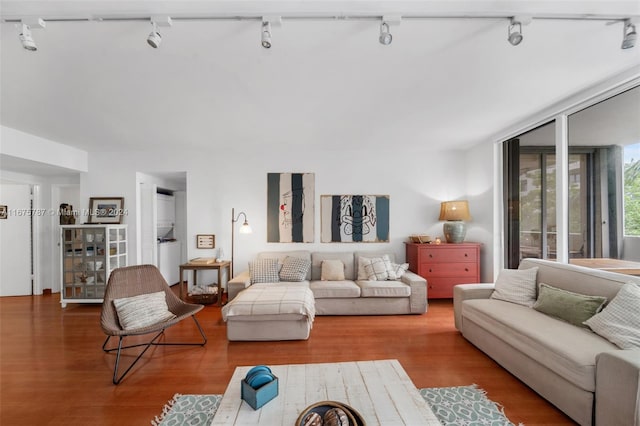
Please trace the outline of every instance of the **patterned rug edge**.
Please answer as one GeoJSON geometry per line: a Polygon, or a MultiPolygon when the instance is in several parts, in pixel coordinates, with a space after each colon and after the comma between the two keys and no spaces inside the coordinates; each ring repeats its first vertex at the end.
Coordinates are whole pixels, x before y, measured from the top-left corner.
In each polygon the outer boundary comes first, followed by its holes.
{"type": "MultiPolygon", "coordinates": [[[[505,421],[501,423],[491,422],[492,425],[516,426],[505,416],[504,408],[501,404],[491,400],[487,396],[487,392],[476,384],[466,386],[447,387],[437,388],[422,388],[418,390],[443,425],[468,425],[473,426],[487,423],[480,423],[471,418],[467,418],[461,423],[459,418],[453,423],[447,421],[445,416],[464,415],[475,415],[471,411],[478,410],[478,406],[488,414],[501,416],[505,421]],[[469,410],[469,398],[476,398],[473,410],[469,410]],[[469,391],[476,393],[480,396],[470,395],[469,391]],[[444,394],[450,399],[445,402],[444,394]]],[[[168,426],[186,424],[186,420],[192,420],[187,424],[199,424],[196,419],[189,417],[194,415],[203,416],[205,420],[202,424],[208,423],[213,417],[219,405],[222,395],[204,395],[176,393],[163,407],[161,414],[155,417],[150,424],[154,426],[168,426]],[[197,407],[191,402],[179,407],[182,397],[188,398],[192,397],[196,400],[209,397],[213,399],[212,403],[197,407]]],[[[517,426],[525,426],[522,422],[517,426]]]]}

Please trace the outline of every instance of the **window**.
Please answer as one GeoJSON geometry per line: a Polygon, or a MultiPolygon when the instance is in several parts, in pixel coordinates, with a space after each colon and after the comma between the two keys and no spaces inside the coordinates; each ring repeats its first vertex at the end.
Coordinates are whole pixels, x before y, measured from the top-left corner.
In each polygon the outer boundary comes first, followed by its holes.
{"type": "Polygon", "coordinates": [[[640,142],[626,146],[624,150],[624,236],[640,237],[640,142]]]}

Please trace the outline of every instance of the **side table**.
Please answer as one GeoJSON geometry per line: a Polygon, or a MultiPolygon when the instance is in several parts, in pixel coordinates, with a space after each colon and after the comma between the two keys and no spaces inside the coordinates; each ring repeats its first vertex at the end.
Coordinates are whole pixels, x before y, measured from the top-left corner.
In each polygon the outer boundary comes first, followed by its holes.
{"type": "Polygon", "coordinates": [[[183,287],[185,283],[183,274],[185,270],[193,270],[193,280],[194,286],[197,285],[197,272],[200,270],[218,270],[218,276],[217,284],[218,292],[218,298],[217,305],[222,307],[222,282],[223,270],[226,269],[227,273],[227,280],[230,280],[230,269],[231,261],[220,261],[222,262],[204,263],[192,263],[190,262],[180,265],[180,298],[183,299],[183,287]]]}

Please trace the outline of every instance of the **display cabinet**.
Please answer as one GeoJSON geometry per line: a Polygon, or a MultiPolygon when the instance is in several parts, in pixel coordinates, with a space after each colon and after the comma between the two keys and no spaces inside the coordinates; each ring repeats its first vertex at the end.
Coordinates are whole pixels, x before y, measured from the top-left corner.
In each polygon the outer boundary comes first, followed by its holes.
{"type": "Polygon", "coordinates": [[[127,266],[128,258],[127,225],[66,225],[61,227],[61,248],[62,252],[61,279],[61,293],[60,300],[63,308],[69,303],[102,303],[108,278],[112,270],[119,267],[127,266]]]}

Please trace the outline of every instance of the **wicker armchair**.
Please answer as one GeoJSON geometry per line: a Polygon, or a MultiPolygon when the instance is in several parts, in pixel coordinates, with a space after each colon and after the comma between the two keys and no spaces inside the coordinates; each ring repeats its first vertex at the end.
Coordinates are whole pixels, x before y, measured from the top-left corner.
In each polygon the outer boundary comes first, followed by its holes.
{"type": "Polygon", "coordinates": [[[101,321],[101,328],[107,336],[102,348],[106,352],[117,351],[112,383],[118,384],[151,346],[170,345],[194,345],[205,346],[207,339],[195,315],[205,306],[186,303],[175,295],[157,268],[152,265],[139,265],[120,268],[113,270],[108,281],[102,306],[101,321]],[[166,302],[170,311],[175,314],[175,318],[145,327],[132,330],[126,330],[121,327],[113,301],[116,299],[158,292],[163,290],[166,295],[166,302]],[[202,342],[169,343],[156,341],[164,334],[165,329],[174,325],[188,317],[192,317],[202,337],[202,342]],[[123,350],[142,346],[146,347],[118,378],[118,370],[121,354],[123,350]],[[123,342],[126,337],[140,335],[150,334],[156,333],[154,337],[146,343],[133,344],[123,346],[123,342]],[[119,340],[117,347],[107,348],[107,344],[111,337],[117,336],[119,340]]]}

